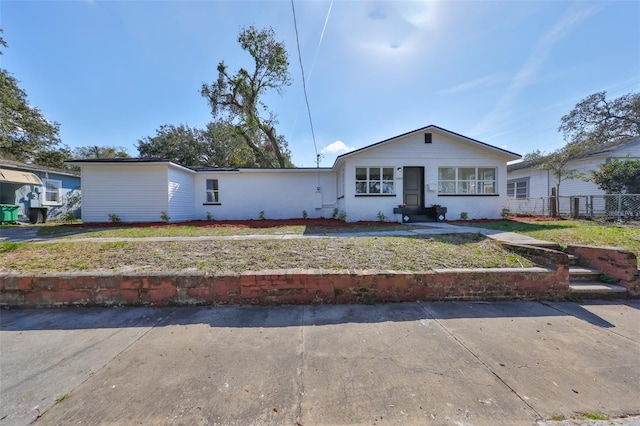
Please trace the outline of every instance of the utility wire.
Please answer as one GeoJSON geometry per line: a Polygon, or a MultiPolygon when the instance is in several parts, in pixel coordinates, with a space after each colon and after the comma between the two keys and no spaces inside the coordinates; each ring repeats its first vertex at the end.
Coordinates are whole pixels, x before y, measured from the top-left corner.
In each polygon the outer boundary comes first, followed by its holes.
{"type": "Polygon", "coordinates": [[[292,8],[294,23],[294,27],[296,35],[297,48],[299,60],[302,76],[303,90],[309,118],[310,125],[316,158],[316,165],[319,169],[320,160],[320,156],[318,153],[315,136],[311,113],[308,98],[306,87],[305,77],[302,59],[301,60],[301,55],[297,23],[296,15],[295,11],[294,0],[291,0],[291,4],[292,8]]]}

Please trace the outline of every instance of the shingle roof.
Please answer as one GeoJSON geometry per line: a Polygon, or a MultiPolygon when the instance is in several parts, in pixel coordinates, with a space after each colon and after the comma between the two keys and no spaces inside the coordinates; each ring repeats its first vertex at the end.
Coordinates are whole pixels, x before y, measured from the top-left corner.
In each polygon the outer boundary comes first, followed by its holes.
{"type": "Polygon", "coordinates": [[[28,164],[0,157],[0,167],[3,167],[13,169],[25,170],[34,172],[48,172],[60,174],[64,175],[75,176],[79,177],[80,173],[73,170],[55,168],[46,166],[42,166],[37,164],[28,164]]]}

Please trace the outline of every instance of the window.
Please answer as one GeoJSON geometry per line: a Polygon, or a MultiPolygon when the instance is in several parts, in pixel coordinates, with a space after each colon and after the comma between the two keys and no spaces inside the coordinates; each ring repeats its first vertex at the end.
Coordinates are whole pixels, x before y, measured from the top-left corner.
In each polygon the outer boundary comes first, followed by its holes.
{"type": "Polygon", "coordinates": [[[218,179],[207,179],[206,182],[206,204],[219,204],[219,192],[218,179]]]}
{"type": "Polygon", "coordinates": [[[358,167],[356,170],[356,195],[391,195],[395,194],[394,185],[394,167],[358,167]]]}
{"type": "Polygon", "coordinates": [[[42,201],[43,205],[62,205],[62,181],[58,180],[46,179],[42,179],[43,183],[45,187],[45,192],[42,201]]]}
{"type": "Polygon", "coordinates": [[[496,168],[490,167],[440,167],[438,170],[438,194],[496,194],[496,168]]]}
{"type": "Polygon", "coordinates": [[[528,198],[529,194],[529,178],[524,178],[522,179],[515,179],[507,181],[507,195],[509,198],[522,199],[528,198]]]}

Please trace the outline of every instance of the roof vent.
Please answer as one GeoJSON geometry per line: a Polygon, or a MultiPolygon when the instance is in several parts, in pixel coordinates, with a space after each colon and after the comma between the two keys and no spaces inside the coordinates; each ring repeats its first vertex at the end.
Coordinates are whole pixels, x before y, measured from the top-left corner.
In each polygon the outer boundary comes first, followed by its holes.
{"type": "Polygon", "coordinates": [[[428,144],[432,143],[432,133],[426,133],[424,134],[425,138],[425,143],[428,144]]]}

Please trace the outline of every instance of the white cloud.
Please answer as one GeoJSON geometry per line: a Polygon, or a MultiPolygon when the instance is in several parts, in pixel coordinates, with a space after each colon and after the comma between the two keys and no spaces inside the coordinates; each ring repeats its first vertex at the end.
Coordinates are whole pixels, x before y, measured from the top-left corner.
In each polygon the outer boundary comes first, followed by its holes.
{"type": "Polygon", "coordinates": [[[355,150],[355,148],[349,147],[341,141],[338,140],[328,145],[321,150],[321,153],[326,154],[341,154],[349,152],[355,150]]]}

